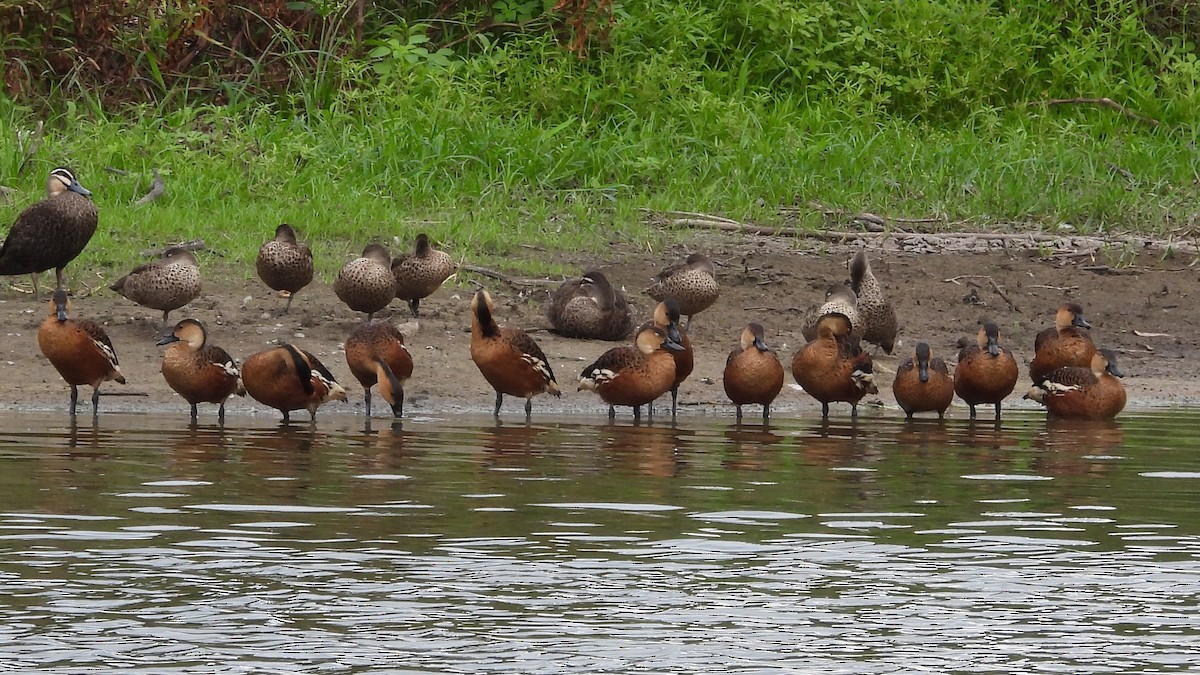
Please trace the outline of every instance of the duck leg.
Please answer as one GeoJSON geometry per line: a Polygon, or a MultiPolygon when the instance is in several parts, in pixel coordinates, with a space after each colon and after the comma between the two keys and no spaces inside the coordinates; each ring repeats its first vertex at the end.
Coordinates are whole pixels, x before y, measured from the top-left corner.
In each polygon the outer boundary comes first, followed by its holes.
{"type": "Polygon", "coordinates": [[[497,390],[495,405],[494,410],[494,417],[499,417],[503,398],[503,394],[497,390]]]}
{"type": "Polygon", "coordinates": [[[614,421],[616,415],[615,406],[610,405],[608,411],[608,418],[610,422],[614,421]]]}
{"type": "Polygon", "coordinates": [[[219,424],[223,425],[225,420],[225,404],[223,401],[219,404],[218,415],[218,420],[219,424]]]}
{"type": "Polygon", "coordinates": [[[827,421],[829,414],[829,404],[826,402],[822,402],[822,419],[827,421]]]}
{"type": "Polygon", "coordinates": [[[419,318],[419,309],[420,299],[414,299],[409,301],[410,310],[415,318],[419,318]]]}
{"type": "Polygon", "coordinates": [[[193,403],[190,406],[190,418],[193,423],[197,421],[198,417],[198,408],[197,404],[193,403]]]}
{"type": "Polygon", "coordinates": [[[969,404],[970,415],[970,419],[972,420],[976,419],[976,409],[975,404],[969,404]]]}
{"type": "MultiPolygon", "coordinates": [[[[31,282],[34,291],[35,301],[40,301],[40,292],[39,281],[40,273],[30,273],[31,282]]],[[[60,282],[60,289],[61,287],[61,280],[60,282]]]]}
{"type": "Polygon", "coordinates": [[[78,397],[78,385],[71,385],[70,410],[70,414],[73,418],[76,414],[77,405],[78,397]]]}
{"type": "Polygon", "coordinates": [[[287,301],[285,305],[285,309],[283,310],[283,314],[289,314],[290,306],[295,296],[295,293],[288,293],[287,301]]]}
{"type": "Polygon", "coordinates": [[[282,421],[286,423],[286,422],[290,422],[290,412],[285,410],[284,412],[283,410],[283,416],[282,421]]]}
{"type": "Polygon", "coordinates": [[[365,399],[366,417],[369,418],[371,417],[371,403],[372,399],[371,388],[367,387],[365,390],[365,399]]]}
{"type": "Polygon", "coordinates": [[[740,404],[735,404],[736,420],[740,422],[743,418],[742,407],[740,404]]]}
{"type": "Polygon", "coordinates": [[[641,406],[632,406],[634,415],[635,422],[640,421],[641,415],[641,406]]]}
{"type": "MultiPolygon", "coordinates": [[[[857,419],[857,404],[852,402],[852,410],[851,419],[853,420],[857,419]]],[[[911,420],[911,413],[908,413],[908,416],[911,420]]]]}
{"type": "Polygon", "coordinates": [[[765,423],[769,421],[770,413],[770,404],[764,404],[763,409],[763,422],[765,423]]]}
{"type": "Polygon", "coordinates": [[[995,420],[998,421],[1001,419],[1001,402],[995,402],[995,420]]]}
{"type": "Polygon", "coordinates": [[[672,402],[671,406],[672,418],[673,419],[676,417],[677,411],[678,386],[675,386],[670,390],[672,402]]]}
{"type": "Polygon", "coordinates": [[[93,390],[92,400],[93,412],[93,416],[96,416],[98,412],[98,408],[99,396],[100,396],[98,387],[94,387],[93,390]]]}
{"type": "Polygon", "coordinates": [[[532,399],[527,397],[525,405],[525,414],[527,423],[531,417],[531,409],[532,399]]]}

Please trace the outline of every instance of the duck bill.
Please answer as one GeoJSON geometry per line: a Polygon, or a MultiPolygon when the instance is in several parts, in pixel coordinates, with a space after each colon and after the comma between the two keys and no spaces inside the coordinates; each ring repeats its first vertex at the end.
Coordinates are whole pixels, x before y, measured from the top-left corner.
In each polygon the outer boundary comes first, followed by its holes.
{"type": "Polygon", "coordinates": [[[753,345],[760,351],[765,352],[770,351],[768,346],[763,339],[759,337],[755,337],[753,345]]]}
{"type": "Polygon", "coordinates": [[[71,191],[79,194],[85,196],[91,196],[92,192],[86,188],[81,185],[78,181],[74,181],[67,189],[71,191]]]}
{"type": "Polygon", "coordinates": [[[671,351],[682,352],[685,348],[677,341],[673,339],[668,335],[668,337],[662,344],[663,348],[671,351]]]}
{"type": "Polygon", "coordinates": [[[179,338],[173,334],[170,334],[165,336],[156,343],[157,346],[163,346],[179,341],[179,338]]]}
{"type": "Polygon", "coordinates": [[[990,355],[996,357],[1000,355],[1000,349],[998,344],[996,340],[992,336],[988,336],[987,341],[987,349],[990,355]]]}
{"type": "Polygon", "coordinates": [[[1077,327],[1086,329],[1090,329],[1091,327],[1090,323],[1082,316],[1076,315],[1072,321],[1072,325],[1077,327]]]}

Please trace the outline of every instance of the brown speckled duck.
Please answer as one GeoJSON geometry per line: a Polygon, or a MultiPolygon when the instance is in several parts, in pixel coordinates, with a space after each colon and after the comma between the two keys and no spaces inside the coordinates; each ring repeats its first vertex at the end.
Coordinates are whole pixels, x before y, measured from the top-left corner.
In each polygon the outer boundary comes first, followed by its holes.
{"type": "Polygon", "coordinates": [[[742,419],[742,406],[752,404],[763,405],[763,422],[769,421],[771,404],[781,391],[784,381],[784,370],[777,357],[766,344],[763,325],[751,322],[742,330],[739,347],[729,354],[723,374],[723,383],[726,394],[735,405],[737,421],[742,419]]]}
{"type": "Polygon", "coordinates": [[[395,326],[386,321],[367,321],[355,327],[345,342],[346,359],[352,373],[364,388],[366,416],[371,417],[371,388],[378,383],[380,393],[390,406],[395,417],[403,417],[404,397],[403,385],[411,377],[413,370],[412,359],[404,344],[404,337],[395,326]]]}
{"type": "Polygon", "coordinates": [[[287,314],[295,295],[312,281],[314,270],[312,251],[308,245],[298,242],[296,230],[288,224],[282,224],[277,227],[274,239],[267,242],[261,246],[256,259],[256,268],[259,277],[267,286],[276,291],[287,293],[287,302],[282,313],[287,314]]]}
{"type": "Polygon", "coordinates": [[[893,394],[909,420],[917,412],[937,412],[940,420],[954,398],[954,381],[944,360],[932,356],[929,345],[924,342],[917,342],[912,355],[901,362],[897,370],[893,384],[893,394]]]}
{"type": "Polygon", "coordinates": [[[471,306],[472,322],[471,357],[484,377],[496,392],[494,415],[499,416],[504,394],[526,398],[525,408],[526,418],[530,418],[532,397],[545,392],[560,398],[561,394],[549,361],[537,343],[521,329],[499,327],[494,317],[494,305],[487,290],[479,290],[472,299],[471,306]]]}
{"type": "Polygon", "coordinates": [[[96,230],[98,219],[98,209],[88,197],[91,193],[79,183],[72,172],[63,166],[50,171],[47,183],[47,198],[31,205],[19,214],[0,248],[0,275],[31,274],[35,295],[40,299],[38,274],[53,268],[56,274],[56,288],[64,288],[64,268],[83,251],[96,230]]]}
{"type": "Polygon", "coordinates": [[[858,298],[854,291],[847,285],[839,283],[832,285],[827,289],[824,302],[808,311],[802,320],[802,334],[806,341],[816,340],[817,334],[817,327],[822,317],[835,314],[845,317],[850,325],[850,337],[861,338],[866,326],[857,308],[858,298]]]}
{"type": "Polygon", "coordinates": [[[126,381],[120,367],[111,341],[104,329],[89,319],[68,319],[69,300],[64,289],[56,289],[49,304],[50,314],[41,325],[38,332],[38,343],[42,352],[71,387],[70,415],[74,416],[76,412],[79,385],[90,385],[93,389],[92,401],[93,415],[97,414],[100,384],[111,379],[125,385],[126,381]]]}
{"type": "Polygon", "coordinates": [[[682,348],[679,344],[673,341],[663,329],[653,325],[644,325],[638,332],[633,346],[616,347],[607,351],[581,373],[578,389],[595,391],[609,406],[609,419],[615,418],[615,405],[632,406],[635,420],[640,420],[641,405],[652,405],[653,401],[667,392],[675,379],[675,365],[671,353],[682,348]]]}
{"type": "Polygon", "coordinates": [[[182,307],[200,295],[201,281],[198,260],[192,252],[180,247],[170,247],[164,251],[159,260],[139,266],[110,286],[112,290],[140,305],[163,312],[163,326],[167,324],[169,312],[182,307]]]}
{"type": "Polygon", "coordinates": [[[172,332],[158,342],[159,346],[170,345],[164,353],[161,371],[168,385],[190,404],[191,421],[196,421],[198,414],[197,405],[202,402],[218,404],[218,419],[223,422],[225,415],[225,400],[233,394],[244,395],[245,391],[241,384],[240,371],[234,359],[224,349],[207,343],[207,332],[202,322],[189,318],[178,322],[172,332]]]}
{"type": "Polygon", "coordinates": [[[545,309],[545,315],[550,322],[553,330],[564,337],[613,341],[623,339],[633,327],[632,313],[626,297],[612,285],[603,273],[594,270],[584,273],[582,277],[568,280],[552,293],[545,309]]]}
{"type": "Polygon", "coordinates": [[[332,286],[336,294],[352,311],[366,313],[366,320],[371,319],[374,313],[384,309],[396,295],[395,280],[391,270],[391,260],[386,248],[379,244],[370,244],[364,248],[362,256],[344,264],[332,286]]]}
{"type": "Polygon", "coordinates": [[[715,274],[715,266],[707,257],[699,253],[695,253],[688,256],[684,262],[673,265],[663,270],[653,279],[655,283],[645,290],[646,294],[660,302],[669,297],[673,297],[678,301],[681,314],[687,316],[689,328],[692,316],[706,309],[715,303],[719,296],[719,286],[715,274]]]}
{"type": "Polygon", "coordinates": [[[395,297],[407,301],[414,317],[418,317],[420,300],[435,292],[456,270],[456,266],[449,255],[432,247],[426,234],[422,233],[417,236],[413,253],[400,255],[391,261],[391,268],[396,287],[395,297]]]}
{"type": "Polygon", "coordinates": [[[1049,414],[1054,417],[1078,419],[1111,419],[1124,409],[1126,401],[1125,388],[1118,378],[1123,377],[1123,373],[1118,369],[1116,355],[1112,350],[1100,349],[1092,357],[1089,367],[1065,367],[1055,370],[1031,388],[1024,397],[1045,405],[1049,414]]]}
{"type": "Polygon", "coordinates": [[[285,422],[289,420],[290,411],[304,409],[309,411],[314,422],[317,409],[323,404],[331,400],[346,401],[346,393],[330,372],[313,354],[289,344],[284,344],[254,354],[245,359],[242,368],[242,378],[246,392],[258,402],[281,411],[285,422]]]}
{"type": "Polygon", "coordinates": [[[895,311],[885,298],[880,285],[872,272],[866,252],[858,251],[849,262],[850,286],[857,296],[857,310],[865,326],[862,336],[863,340],[879,346],[888,354],[892,353],[898,332],[898,323],[895,311]]]}

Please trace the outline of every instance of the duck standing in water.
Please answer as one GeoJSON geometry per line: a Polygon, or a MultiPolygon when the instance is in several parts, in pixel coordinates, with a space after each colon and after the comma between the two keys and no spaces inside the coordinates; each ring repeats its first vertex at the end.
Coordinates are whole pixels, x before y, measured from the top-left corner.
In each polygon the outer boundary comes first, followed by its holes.
{"type": "Polygon", "coordinates": [[[654,325],[666,332],[671,341],[682,348],[668,350],[675,362],[675,376],[670,390],[672,402],[671,407],[672,417],[676,417],[679,386],[694,371],[694,351],[686,330],[680,326],[680,310],[677,301],[672,297],[668,297],[656,306],[652,321],[654,325]]]}
{"type": "Polygon", "coordinates": [[[275,237],[261,246],[256,259],[256,270],[261,280],[273,290],[287,293],[287,301],[283,313],[288,314],[295,295],[312,281],[314,273],[313,257],[309,245],[298,242],[296,230],[288,224],[281,224],[276,229],[275,237]]]}
{"type": "Polygon", "coordinates": [[[340,271],[333,285],[335,293],[352,311],[366,313],[366,320],[370,320],[375,313],[387,307],[396,294],[395,279],[392,273],[390,256],[386,248],[379,244],[370,244],[364,248],[361,256],[345,264],[340,271]]]}
{"type": "Polygon", "coordinates": [[[400,255],[391,261],[391,269],[395,283],[395,297],[407,301],[414,317],[419,317],[419,305],[421,300],[438,290],[444,282],[456,272],[456,266],[449,255],[432,247],[426,234],[422,233],[417,236],[413,253],[400,255]]]}
{"type": "Polygon", "coordinates": [[[201,278],[197,258],[192,252],[177,246],[166,248],[159,260],[139,266],[112,284],[110,289],[140,305],[163,312],[162,325],[167,326],[169,312],[181,308],[199,296],[201,289],[201,278]]]}
{"type": "Polygon", "coordinates": [[[218,420],[223,423],[225,416],[225,400],[232,395],[246,395],[240,379],[240,371],[234,359],[223,348],[207,343],[207,331],[201,322],[189,318],[178,322],[172,332],[158,342],[159,346],[170,345],[164,353],[161,371],[168,385],[190,404],[191,421],[195,422],[198,417],[197,404],[202,403],[218,404],[218,420]]]}
{"type": "Polygon", "coordinates": [[[739,348],[729,354],[723,375],[724,389],[730,400],[735,404],[737,421],[742,419],[742,405],[762,404],[764,424],[769,420],[771,404],[781,391],[784,381],[784,370],[776,355],[766,344],[763,326],[757,323],[750,323],[742,330],[739,348]]]}
{"type": "Polygon", "coordinates": [[[857,404],[868,393],[878,393],[873,374],[873,363],[869,354],[862,350],[858,339],[850,336],[851,324],[848,318],[840,314],[830,314],[819,318],[816,338],[802,347],[793,358],[792,367],[793,377],[802,388],[822,404],[822,417],[827,420],[830,402],[849,402],[852,407],[852,418],[857,418],[857,404]]]}
{"type": "Polygon", "coordinates": [[[290,411],[304,409],[309,410],[313,423],[318,407],[331,400],[347,401],[346,392],[336,381],[334,377],[315,355],[287,343],[258,352],[245,359],[241,370],[243,383],[247,393],[258,402],[281,411],[284,423],[290,420],[290,411]]]}
{"type": "Polygon", "coordinates": [[[977,344],[963,347],[958,354],[958,362],[954,372],[954,390],[969,406],[971,419],[976,419],[976,404],[995,404],[995,420],[1001,419],[1001,403],[1014,389],[1019,376],[1017,361],[1011,352],[999,345],[999,329],[996,323],[986,322],[977,335],[977,344]]]}
{"type": "Polygon", "coordinates": [[[489,293],[481,289],[472,297],[471,308],[472,320],[471,357],[483,376],[496,392],[494,416],[499,417],[504,394],[526,399],[525,408],[526,420],[530,418],[533,397],[544,392],[560,398],[561,393],[549,362],[542,350],[530,336],[520,329],[499,327],[494,317],[494,306],[489,293]]]}
{"type": "Polygon", "coordinates": [[[910,420],[916,412],[936,412],[941,420],[954,397],[954,381],[943,359],[932,357],[929,345],[923,342],[918,342],[911,357],[907,358],[899,365],[893,384],[893,393],[899,405],[910,420]]]}
{"type": "MultiPolygon", "coordinates": [[[[670,352],[682,350],[682,346],[670,338],[663,329],[653,325],[646,325],[638,332],[633,346],[616,347],[608,350],[582,372],[577,390],[594,390],[609,406],[609,420],[615,419],[615,405],[632,406],[635,420],[640,420],[641,405],[650,405],[671,388],[675,377],[675,362],[670,352]]],[[[647,414],[652,417],[652,407],[647,414]]]]}
{"type": "Polygon", "coordinates": [[[92,193],[80,184],[71,170],[64,167],[57,167],[50,172],[47,183],[48,197],[31,205],[19,214],[0,248],[0,275],[30,274],[36,300],[40,300],[39,274],[53,268],[56,274],[56,289],[65,289],[64,268],[83,251],[95,232],[98,222],[98,210],[89,197],[92,193]]]}
{"type": "Polygon", "coordinates": [[[1116,354],[1110,349],[1100,349],[1092,357],[1089,367],[1065,367],[1055,370],[1042,380],[1040,384],[1034,385],[1024,397],[1044,405],[1052,417],[1076,419],[1111,419],[1123,410],[1126,402],[1126,391],[1119,378],[1124,376],[1117,366],[1116,354]]]}
{"type": "Polygon", "coordinates": [[[367,321],[355,327],[345,342],[345,352],[347,363],[352,373],[364,388],[366,416],[371,417],[371,388],[378,383],[380,393],[391,408],[396,419],[403,416],[404,400],[404,383],[411,377],[413,370],[412,358],[405,346],[403,336],[395,326],[386,321],[367,321]]]}
{"type": "Polygon", "coordinates": [[[120,368],[112,342],[104,330],[96,323],[87,319],[68,319],[69,300],[64,289],[56,289],[50,302],[50,315],[42,323],[38,332],[38,343],[42,352],[71,387],[70,414],[75,416],[78,399],[78,386],[86,384],[93,388],[92,402],[93,416],[98,413],[99,385],[105,381],[113,380],[125,385],[126,380],[120,368]]]}
{"type": "Polygon", "coordinates": [[[1062,367],[1073,367],[1088,368],[1097,350],[1090,336],[1080,330],[1092,328],[1084,317],[1082,307],[1076,303],[1065,303],[1058,308],[1055,317],[1055,326],[1037,333],[1034,346],[1035,356],[1029,367],[1031,378],[1035,384],[1040,383],[1048,374],[1062,367]]]}
{"type": "Polygon", "coordinates": [[[719,285],[716,278],[714,265],[704,254],[694,253],[687,257],[685,261],[665,268],[653,279],[654,283],[644,292],[659,303],[669,297],[674,297],[679,304],[680,313],[687,316],[689,328],[692,316],[706,309],[715,303],[719,296],[719,285]]]}
{"type": "Polygon", "coordinates": [[[626,297],[612,285],[603,273],[593,270],[585,273],[580,278],[568,280],[552,293],[544,312],[555,332],[565,337],[614,341],[623,339],[633,327],[632,313],[626,297]]]}

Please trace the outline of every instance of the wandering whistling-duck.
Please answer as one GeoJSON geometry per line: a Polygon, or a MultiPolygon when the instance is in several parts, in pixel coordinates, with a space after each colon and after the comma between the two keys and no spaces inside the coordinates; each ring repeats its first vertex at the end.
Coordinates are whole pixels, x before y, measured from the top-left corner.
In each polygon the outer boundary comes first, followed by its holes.
{"type": "Polygon", "coordinates": [[[764,422],[769,420],[771,404],[781,391],[784,381],[784,370],[777,357],[766,344],[763,326],[757,323],[749,323],[741,332],[739,348],[729,353],[723,375],[723,383],[726,394],[735,405],[737,419],[742,420],[742,405],[762,404],[764,422]]]}
{"type": "Polygon", "coordinates": [[[511,328],[501,328],[494,319],[494,306],[488,291],[480,290],[474,296],[471,303],[472,322],[471,357],[484,377],[496,392],[494,414],[498,418],[504,394],[526,398],[525,408],[526,418],[530,417],[533,397],[541,393],[562,396],[548,359],[534,340],[522,330],[511,328]]]}
{"type": "Polygon", "coordinates": [[[663,329],[653,325],[645,325],[639,331],[632,346],[615,347],[605,352],[592,364],[583,370],[580,379],[578,389],[595,391],[609,406],[609,419],[615,418],[615,405],[628,406],[633,408],[635,420],[639,420],[641,406],[650,404],[670,389],[675,379],[675,363],[670,352],[682,349],[663,329]]]}
{"type": "Polygon", "coordinates": [[[1124,408],[1126,401],[1125,388],[1118,378],[1124,376],[1118,367],[1115,353],[1108,349],[1100,349],[1093,355],[1089,367],[1065,367],[1057,369],[1031,388],[1024,397],[1045,405],[1049,414],[1053,417],[1079,419],[1112,419],[1124,408]]]}
{"type": "Polygon", "coordinates": [[[289,420],[290,410],[308,409],[313,421],[319,406],[330,400],[347,401],[345,391],[321,362],[311,353],[287,343],[256,353],[245,359],[241,368],[243,382],[246,392],[253,398],[263,404],[281,411],[285,422],[289,420]]]}
{"type": "Polygon", "coordinates": [[[1079,329],[1091,329],[1090,325],[1084,317],[1082,307],[1075,303],[1065,303],[1058,308],[1055,318],[1055,326],[1042,331],[1037,334],[1034,345],[1035,355],[1029,367],[1031,378],[1036,385],[1050,373],[1062,367],[1075,367],[1088,368],[1097,350],[1090,336],[1079,329]]]}
{"type": "Polygon", "coordinates": [[[50,302],[50,314],[41,325],[38,332],[38,343],[42,352],[71,387],[70,413],[73,417],[76,413],[79,385],[90,385],[93,389],[92,402],[94,416],[98,412],[99,386],[103,381],[114,380],[124,385],[126,381],[121,370],[111,341],[103,329],[89,319],[68,319],[69,300],[64,289],[56,289],[50,302]]]}
{"type": "Polygon", "coordinates": [[[161,371],[168,385],[190,404],[191,420],[196,421],[198,412],[197,403],[218,403],[218,419],[223,422],[225,415],[225,400],[232,394],[244,395],[245,391],[241,385],[239,368],[233,358],[222,348],[207,343],[207,332],[202,323],[190,318],[178,322],[172,332],[159,341],[158,345],[170,345],[164,353],[161,371]]]}
{"type": "Polygon", "coordinates": [[[347,363],[352,373],[364,388],[367,418],[371,417],[371,388],[378,383],[380,393],[390,406],[395,417],[403,417],[404,394],[403,385],[411,377],[413,369],[412,359],[404,344],[403,336],[395,326],[385,321],[368,321],[355,327],[345,342],[345,352],[347,363]]]}
{"type": "Polygon", "coordinates": [[[873,375],[873,364],[870,355],[861,349],[858,339],[850,336],[851,326],[849,319],[841,314],[829,314],[819,319],[816,339],[803,346],[793,358],[792,367],[793,376],[801,387],[822,404],[822,416],[827,420],[830,402],[849,402],[852,407],[852,417],[857,417],[857,404],[866,394],[878,392],[873,375]]]}
{"type": "Polygon", "coordinates": [[[680,312],[678,302],[672,297],[668,297],[658,304],[655,309],[652,320],[653,324],[666,332],[671,341],[682,347],[678,350],[668,349],[675,362],[675,376],[670,390],[672,402],[671,409],[673,418],[677,413],[677,405],[679,386],[694,371],[694,351],[686,330],[680,326],[680,312]]]}
{"type": "Polygon", "coordinates": [[[963,347],[959,352],[957,365],[954,372],[954,390],[969,406],[971,420],[976,418],[976,404],[994,404],[996,421],[1001,418],[1001,403],[1013,390],[1018,379],[1018,363],[1011,352],[999,345],[999,329],[996,323],[985,322],[978,333],[977,344],[963,347]]]}
{"type": "Polygon", "coordinates": [[[937,412],[942,419],[954,396],[954,384],[953,379],[943,359],[932,357],[929,345],[923,342],[918,342],[911,357],[905,359],[898,367],[893,384],[893,393],[898,403],[910,420],[916,412],[937,412]]]}

